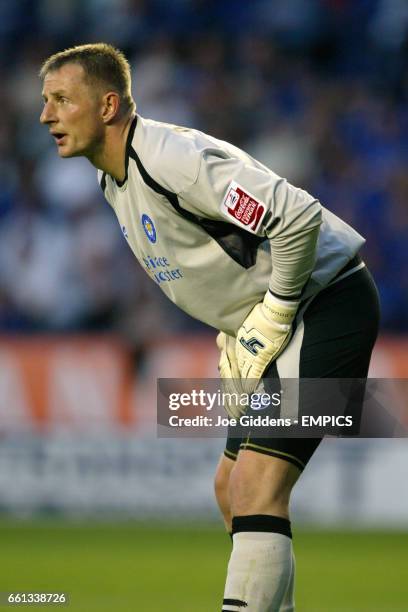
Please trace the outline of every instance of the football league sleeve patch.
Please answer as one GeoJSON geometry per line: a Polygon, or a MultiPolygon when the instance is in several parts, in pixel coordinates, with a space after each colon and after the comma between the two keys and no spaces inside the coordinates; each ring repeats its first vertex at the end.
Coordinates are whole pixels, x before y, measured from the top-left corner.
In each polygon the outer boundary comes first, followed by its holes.
{"type": "Polygon", "coordinates": [[[225,195],[221,203],[220,210],[221,214],[229,221],[241,227],[249,232],[256,234],[258,231],[267,211],[265,204],[258,199],[245,188],[233,179],[229,184],[225,195]]]}

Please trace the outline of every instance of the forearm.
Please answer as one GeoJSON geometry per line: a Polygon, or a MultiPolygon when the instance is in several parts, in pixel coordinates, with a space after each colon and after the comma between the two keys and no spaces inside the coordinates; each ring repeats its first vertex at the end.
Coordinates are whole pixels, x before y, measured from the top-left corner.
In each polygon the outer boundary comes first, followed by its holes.
{"type": "Polygon", "coordinates": [[[283,234],[271,241],[272,270],[269,287],[273,294],[284,299],[296,299],[300,297],[303,287],[307,282],[312,272],[315,262],[317,245],[320,227],[320,220],[317,226],[315,225],[295,234],[288,236],[283,234]]]}
{"type": "Polygon", "coordinates": [[[321,220],[320,203],[310,204],[304,215],[300,215],[271,238],[272,271],[269,290],[265,296],[263,302],[257,304],[249,314],[238,331],[236,349],[238,365],[242,378],[247,379],[252,391],[256,388],[257,381],[263,376],[269,364],[280,355],[290,341],[293,321],[296,315],[302,290],[313,269],[321,220]]]}

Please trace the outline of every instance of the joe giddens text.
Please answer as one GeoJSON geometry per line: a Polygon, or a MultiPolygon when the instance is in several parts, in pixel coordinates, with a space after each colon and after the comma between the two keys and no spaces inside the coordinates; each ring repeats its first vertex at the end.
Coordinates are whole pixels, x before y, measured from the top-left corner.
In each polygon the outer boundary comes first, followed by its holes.
{"type": "Polygon", "coordinates": [[[243,415],[238,419],[228,417],[218,416],[214,418],[207,416],[198,415],[194,417],[184,418],[177,415],[172,415],[169,419],[169,425],[172,427],[226,427],[230,426],[235,427],[239,425],[243,427],[289,427],[293,424],[297,424],[298,421],[293,421],[289,418],[274,418],[266,416],[256,415],[258,416],[248,415],[243,415]]]}

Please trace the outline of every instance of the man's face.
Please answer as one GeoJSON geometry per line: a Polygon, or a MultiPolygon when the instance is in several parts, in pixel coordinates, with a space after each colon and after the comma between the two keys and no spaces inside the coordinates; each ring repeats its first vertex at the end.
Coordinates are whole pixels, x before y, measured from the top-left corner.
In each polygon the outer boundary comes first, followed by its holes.
{"type": "Polygon", "coordinates": [[[103,142],[104,132],[104,124],[101,118],[102,99],[86,80],[84,70],[78,63],[67,63],[60,68],[46,74],[43,85],[43,91],[44,107],[40,117],[40,122],[47,125],[56,142],[60,157],[84,156],[91,157],[97,152],[103,142]]]}

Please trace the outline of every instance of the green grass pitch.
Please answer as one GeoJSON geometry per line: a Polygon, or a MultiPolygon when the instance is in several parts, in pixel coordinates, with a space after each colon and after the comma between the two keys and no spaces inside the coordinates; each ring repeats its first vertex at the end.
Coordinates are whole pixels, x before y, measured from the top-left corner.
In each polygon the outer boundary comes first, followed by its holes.
{"type": "MultiPolygon", "coordinates": [[[[1,610],[43,609],[82,612],[219,612],[226,566],[230,548],[229,538],[223,533],[221,526],[195,525],[181,527],[176,525],[164,526],[150,523],[86,524],[42,521],[33,523],[4,521],[0,525],[0,591],[69,592],[70,605],[38,606],[0,606],[1,610]]],[[[297,612],[406,612],[408,608],[408,537],[407,533],[361,532],[316,532],[295,530],[294,539],[297,561],[297,612]]]]}

